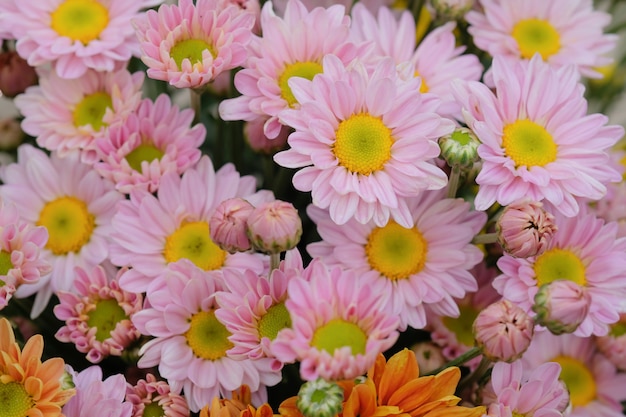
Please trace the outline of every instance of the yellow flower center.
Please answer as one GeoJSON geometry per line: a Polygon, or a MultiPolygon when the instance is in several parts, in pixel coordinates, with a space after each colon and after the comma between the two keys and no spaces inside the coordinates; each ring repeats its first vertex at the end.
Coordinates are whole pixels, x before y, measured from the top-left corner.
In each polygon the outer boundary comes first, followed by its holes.
{"type": "MultiPolygon", "coordinates": [[[[14,267],[11,260],[11,253],[7,252],[3,250],[0,250],[0,276],[6,276],[10,270],[14,267]]],[[[5,284],[4,282],[0,280],[0,286],[5,284]]]]}
{"type": "Polygon", "coordinates": [[[427,242],[416,227],[408,229],[391,220],[386,226],[373,229],[369,236],[365,249],[366,256],[369,264],[372,268],[391,280],[405,279],[421,271],[425,264],[428,248],[427,242]]]}
{"type": "Polygon", "coordinates": [[[86,96],[78,103],[73,112],[73,122],[76,127],[84,126],[89,124],[96,131],[100,130],[103,126],[107,125],[102,121],[107,109],[113,107],[111,96],[103,91],[86,96]]]}
{"type": "Polygon", "coordinates": [[[576,254],[569,250],[555,248],[542,253],[536,260],[534,266],[534,270],[538,287],[550,283],[556,280],[566,279],[572,281],[581,286],[586,286],[585,266],[581,260],[576,254]]]}
{"type": "Polygon", "coordinates": [[[474,341],[473,324],[478,314],[480,312],[471,306],[464,305],[459,306],[460,314],[459,318],[445,317],[442,319],[444,326],[453,333],[454,333],[458,342],[466,346],[474,346],[474,341]]]}
{"type": "Polygon", "coordinates": [[[195,64],[204,62],[202,56],[204,51],[209,51],[214,58],[216,55],[214,49],[209,43],[199,39],[188,39],[177,42],[170,50],[170,55],[176,63],[179,69],[181,69],[184,59],[189,59],[192,66],[195,64]]]}
{"type": "MultiPolygon", "coordinates": [[[[625,156],[621,158],[619,162],[625,169],[626,167],[626,155],[623,155],[625,156]]],[[[626,170],[625,170],[622,177],[625,182],[626,180],[626,170]]]]}
{"type": "Polygon", "coordinates": [[[560,48],[560,35],[550,22],[540,19],[532,18],[519,21],[513,28],[512,35],[518,45],[522,57],[529,59],[536,53],[540,54],[544,60],[559,52],[560,48]]]}
{"type": "Polygon", "coordinates": [[[341,319],[334,319],[318,328],[314,333],[312,340],[311,345],[321,351],[323,350],[333,355],[336,349],[342,348],[346,346],[350,347],[353,355],[361,354],[365,354],[365,350],[367,341],[367,335],[358,325],[341,319]]]}
{"type": "Polygon", "coordinates": [[[188,344],[196,356],[203,359],[213,361],[221,358],[226,355],[226,351],[234,346],[228,339],[231,334],[222,323],[218,321],[213,310],[209,311],[202,311],[193,315],[190,320],[190,328],[184,335],[188,344]]]}
{"type": "Polygon", "coordinates": [[[46,227],[49,235],[48,241],[46,247],[56,255],[64,255],[70,252],[79,252],[84,245],[89,242],[90,238],[95,226],[95,218],[92,214],[88,212],[86,204],[82,201],[74,197],[67,196],[58,198],[46,204],[41,211],[37,225],[46,227]]]}
{"type": "Polygon", "coordinates": [[[337,158],[340,164],[351,172],[368,175],[383,168],[385,164],[391,157],[391,148],[394,141],[389,128],[385,126],[381,119],[366,113],[351,115],[348,119],[342,121],[337,129],[335,142],[332,148],[334,154],[337,158]]]}
{"type": "Polygon", "coordinates": [[[51,28],[61,36],[65,36],[75,41],[79,41],[86,44],[99,37],[101,33],[107,26],[109,22],[109,14],[108,9],[99,2],[95,0],[65,0],[51,14],[51,28]]]}
{"type": "Polygon", "coordinates": [[[142,144],[137,147],[127,154],[125,158],[131,168],[136,171],[141,173],[142,169],[141,165],[143,161],[150,163],[154,160],[160,160],[165,153],[155,146],[150,144],[142,144]]]}
{"type": "Polygon", "coordinates": [[[283,301],[270,307],[266,313],[259,321],[258,327],[259,335],[262,337],[266,337],[273,341],[281,329],[291,327],[292,323],[290,315],[283,301]]]}
{"type": "Polygon", "coordinates": [[[15,382],[4,383],[0,382],[0,417],[26,417],[28,412],[35,404],[31,396],[27,392],[25,388],[21,383],[15,382]]]}
{"type": "Polygon", "coordinates": [[[287,65],[278,79],[278,84],[280,88],[282,98],[288,103],[290,107],[294,107],[298,103],[291,90],[288,84],[288,80],[293,77],[300,77],[308,80],[312,80],[316,74],[323,72],[323,68],[320,63],[309,61],[304,62],[298,62],[287,65]]]}
{"type": "Polygon", "coordinates": [[[227,253],[221,249],[211,240],[210,235],[209,226],[207,222],[200,221],[187,223],[182,224],[179,229],[170,235],[166,240],[164,255],[168,262],[175,262],[183,258],[188,259],[201,269],[206,270],[215,270],[221,268],[224,264],[227,253]]]}
{"type": "Polygon", "coordinates": [[[95,327],[97,329],[95,339],[101,342],[111,337],[111,332],[113,332],[119,322],[129,319],[121,306],[120,307],[115,299],[108,299],[97,301],[94,309],[87,313],[88,318],[87,321],[89,328],[95,327]]]}
{"type": "Polygon", "coordinates": [[[421,77],[421,81],[420,90],[419,88],[420,93],[427,93],[429,90],[429,88],[424,78],[420,75],[418,71],[416,70],[414,73],[414,77],[421,77]]]}
{"type": "Polygon", "coordinates": [[[560,364],[562,368],[560,378],[565,384],[569,390],[571,403],[575,407],[580,406],[584,406],[596,398],[596,385],[594,376],[588,367],[580,360],[567,356],[559,356],[551,360],[560,364]]]}
{"type": "Polygon", "coordinates": [[[157,402],[153,401],[153,402],[146,404],[145,403],[144,409],[142,415],[142,417],[162,417],[166,416],[165,412],[162,406],[157,402]]]}
{"type": "Polygon", "coordinates": [[[545,130],[545,128],[529,120],[523,119],[514,122],[505,126],[503,130],[502,144],[506,155],[512,159],[515,163],[516,167],[525,166],[529,167],[534,166],[543,166],[556,160],[557,152],[557,146],[553,139],[552,135],[545,130]]]}

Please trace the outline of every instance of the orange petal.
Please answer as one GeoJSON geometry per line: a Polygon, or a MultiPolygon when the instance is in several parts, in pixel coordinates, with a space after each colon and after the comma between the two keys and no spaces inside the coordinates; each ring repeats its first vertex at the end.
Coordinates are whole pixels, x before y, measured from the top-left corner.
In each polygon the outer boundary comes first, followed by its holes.
{"type": "Polygon", "coordinates": [[[392,394],[409,381],[418,378],[419,371],[414,352],[406,348],[401,351],[393,355],[387,362],[385,369],[378,386],[379,404],[384,405],[389,404],[388,401],[392,394]]]}
{"type": "Polygon", "coordinates": [[[376,410],[376,394],[375,389],[372,385],[360,384],[355,386],[350,395],[344,404],[343,409],[343,417],[368,417],[373,416],[376,410]]]}
{"type": "Polygon", "coordinates": [[[431,399],[435,400],[444,396],[451,395],[455,393],[461,375],[460,371],[458,367],[449,367],[435,376],[433,393],[431,399]]]}
{"type": "Polygon", "coordinates": [[[472,408],[457,406],[453,406],[455,407],[440,408],[433,411],[424,415],[424,417],[479,417],[483,416],[486,412],[486,407],[482,406],[472,408]]]}
{"type": "Polygon", "coordinates": [[[42,381],[38,378],[34,377],[27,377],[25,382],[24,387],[27,393],[36,401],[40,400],[44,385],[42,381]]]}
{"type": "Polygon", "coordinates": [[[426,402],[432,397],[434,376],[428,376],[409,381],[392,394],[389,401],[384,405],[396,405],[405,412],[410,413],[426,402]]]}
{"type": "Polygon", "coordinates": [[[461,398],[451,395],[450,396],[446,396],[439,399],[427,402],[415,410],[411,414],[415,417],[422,416],[433,410],[441,408],[445,408],[455,406],[460,402],[461,398]]]}

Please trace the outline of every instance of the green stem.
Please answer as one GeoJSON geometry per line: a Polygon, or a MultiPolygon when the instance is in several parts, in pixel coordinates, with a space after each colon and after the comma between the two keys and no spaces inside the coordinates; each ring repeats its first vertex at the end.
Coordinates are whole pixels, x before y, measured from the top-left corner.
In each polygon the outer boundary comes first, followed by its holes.
{"type": "Polygon", "coordinates": [[[198,91],[192,88],[189,88],[190,94],[190,103],[195,115],[194,118],[193,122],[196,123],[200,122],[201,118],[200,119],[201,103],[201,96],[202,94],[198,91]]]}
{"type": "Polygon", "coordinates": [[[469,350],[458,357],[450,361],[446,364],[432,371],[425,374],[426,375],[435,375],[441,372],[450,367],[455,366],[459,366],[476,357],[480,356],[482,353],[482,349],[478,347],[474,347],[469,350]]]}
{"type": "Polygon", "coordinates": [[[492,361],[483,356],[479,365],[476,370],[462,379],[458,386],[458,391],[462,391],[466,387],[471,387],[472,384],[480,379],[485,373],[491,365],[492,361]]]}
{"type": "Polygon", "coordinates": [[[473,244],[477,245],[478,244],[487,244],[496,243],[498,234],[494,232],[492,233],[487,233],[478,235],[473,238],[472,243],[473,244]]]}
{"type": "Polygon", "coordinates": [[[274,253],[270,254],[270,275],[272,270],[278,269],[280,262],[280,253],[274,253]]]}
{"type": "Polygon", "coordinates": [[[457,191],[461,174],[461,170],[459,166],[455,165],[452,168],[448,183],[447,198],[455,198],[457,191]]]}

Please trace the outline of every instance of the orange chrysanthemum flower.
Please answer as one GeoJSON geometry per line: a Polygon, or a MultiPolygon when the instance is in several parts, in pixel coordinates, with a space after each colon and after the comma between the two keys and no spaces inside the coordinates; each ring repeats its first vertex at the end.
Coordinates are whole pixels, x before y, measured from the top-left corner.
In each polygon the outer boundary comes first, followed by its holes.
{"type": "Polygon", "coordinates": [[[49,359],[42,363],[41,358],[43,351],[43,339],[41,335],[35,335],[29,339],[22,350],[18,346],[11,326],[7,319],[0,317],[0,417],[62,417],[61,408],[75,393],[75,389],[63,389],[61,385],[61,379],[64,373],[64,361],[60,358],[49,359]]]}
{"type": "Polygon", "coordinates": [[[218,397],[214,397],[211,404],[207,405],[200,410],[200,417],[239,417],[242,411],[247,410],[251,403],[251,390],[247,385],[243,385],[237,390],[232,392],[232,399],[221,399],[218,397]]]}

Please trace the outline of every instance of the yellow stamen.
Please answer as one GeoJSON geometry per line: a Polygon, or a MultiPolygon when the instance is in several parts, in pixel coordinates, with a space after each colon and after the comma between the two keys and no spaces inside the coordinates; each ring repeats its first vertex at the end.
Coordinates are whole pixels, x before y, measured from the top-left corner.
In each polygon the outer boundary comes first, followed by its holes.
{"type": "Polygon", "coordinates": [[[561,46],[559,33],[549,21],[534,18],[519,21],[514,27],[512,33],[513,38],[516,40],[522,57],[528,59],[532,58],[535,53],[539,53],[544,60],[559,52],[561,46]]]}
{"type": "Polygon", "coordinates": [[[585,265],[576,254],[569,250],[565,249],[554,248],[543,253],[535,260],[534,269],[538,287],[550,283],[556,280],[565,279],[572,281],[579,285],[586,286],[585,265]]]}
{"type": "Polygon", "coordinates": [[[75,41],[79,41],[86,44],[98,38],[109,22],[109,14],[108,9],[99,2],[95,0],[64,0],[51,14],[51,28],[61,36],[65,36],[75,41]]]}
{"type": "Polygon", "coordinates": [[[184,335],[190,348],[197,357],[213,361],[221,358],[226,355],[226,351],[234,346],[228,339],[231,334],[226,328],[215,316],[215,311],[202,311],[193,315],[190,320],[190,326],[188,330],[184,335]]]}
{"type": "Polygon", "coordinates": [[[82,201],[74,197],[67,196],[58,198],[46,204],[41,211],[37,225],[46,227],[48,231],[49,237],[46,247],[56,255],[64,255],[70,252],[78,253],[85,244],[89,242],[92,233],[95,227],[95,217],[88,210],[86,204],[82,201]]]}
{"type": "Polygon", "coordinates": [[[526,119],[521,119],[509,124],[504,127],[502,141],[502,145],[506,155],[510,157],[515,163],[516,167],[525,166],[529,167],[536,166],[543,166],[556,160],[557,152],[557,146],[553,139],[552,135],[545,130],[545,128],[534,122],[526,119]]]}
{"type": "Polygon", "coordinates": [[[215,270],[221,268],[224,264],[226,257],[226,252],[219,248],[211,239],[208,223],[201,221],[197,222],[184,223],[173,233],[167,238],[164,252],[164,256],[168,262],[175,262],[180,259],[185,258],[193,262],[195,265],[204,270],[215,270]]]}
{"type": "Polygon", "coordinates": [[[278,79],[278,84],[280,88],[282,98],[288,103],[290,107],[294,107],[297,103],[297,100],[294,96],[288,84],[288,80],[293,77],[299,77],[312,80],[316,74],[323,72],[323,69],[320,63],[309,61],[304,62],[298,62],[287,65],[278,79]]]}

